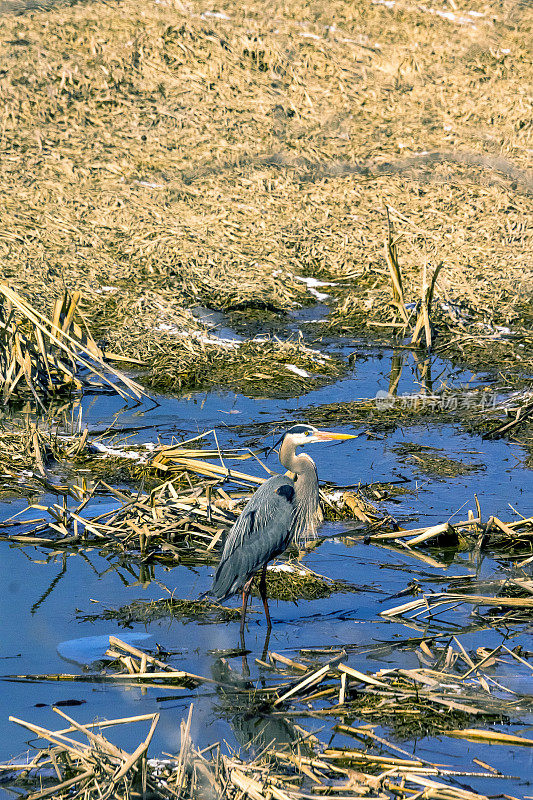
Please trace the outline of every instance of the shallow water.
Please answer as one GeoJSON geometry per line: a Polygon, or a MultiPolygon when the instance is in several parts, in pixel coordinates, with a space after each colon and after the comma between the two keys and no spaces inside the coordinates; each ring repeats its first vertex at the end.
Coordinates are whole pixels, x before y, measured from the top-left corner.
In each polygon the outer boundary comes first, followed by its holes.
{"type": "MultiPolygon", "coordinates": [[[[173,654],[172,665],[205,676],[217,669],[217,651],[239,647],[238,623],[214,624],[163,620],[146,626],[135,624],[126,631],[114,623],[81,621],[75,613],[98,614],[103,608],[129,604],[135,599],[158,599],[169,595],[192,600],[210,587],[212,568],[154,567],[152,573],[139,576],[138,566],[122,562],[115,556],[104,557],[95,549],[79,554],[56,554],[0,544],[2,644],[0,674],[82,673],[80,662],[103,656],[97,641],[87,642],[86,637],[114,635],[150,635],[142,644],[152,649],[158,644],[173,654]]],[[[325,600],[271,603],[273,626],[268,649],[292,654],[303,648],[346,648],[348,664],[364,672],[392,666],[419,666],[410,639],[426,635],[457,636],[467,650],[481,645],[491,649],[502,641],[507,632],[473,623],[471,607],[465,605],[417,624],[387,620],[378,613],[403,601],[391,599],[416,578],[426,591],[439,590],[454,576],[494,577],[506,574],[508,562],[465,552],[432,552],[434,567],[403,552],[362,543],[360,537],[350,537],[350,522],[323,525],[324,542],[305,557],[305,563],[319,573],[356,584],[359,592],[335,594],[325,600]]],[[[514,518],[508,503],[529,516],[532,482],[521,448],[504,440],[487,442],[448,424],[423,424],[368,438],[363,429],[339,428],[362,435],[348,442],[312,448],[321,480],[343,485],[406,478],[411,492],[383,505],[401,522],[435,523],[455,515],[464,520],[477,492],[483,513],[514,518]],[[482,465],[478,471],[452,478],[431,479],[400,459],[393,446],[407,442],[434,446],[450,456],[482,465]]],[[[51,728],[62,727],[50,706],[64,700],[83,704],[65,711],[81,721],[160,711],[162,716],[150,753],[173,752],[179,747],[179,723],[193,701],[193,738],[200,748],[221,739],[236,749],[246,744],[251,732],[267,738],[290,736],[290,726],[278,716],[264,720],[239,718],[214,691],[201,687],[195,691],[117,688],[104,683],[3,681],[0,696],[0,762],[28,748],[25,730],[6,721],[9,714],[51,728]]],[[[84,422],[93,430],[103,429],[121,411],[119,426],[143,426],[130,441],[163,441],[216,428],[220,446],[249,444],[249,424],[299,420],[300,408],[373,396],[388,389],[391,367],[391,352],[361,351],[352,373],[331,386],[320,388],[295,401],[248,398],[228,392],[197,393],[184,398],[158,397],[158,404],[125,407],[120,397],[88,397],[81,401],[84,422]]],[[[479,757],[508,774],[516,775],[515,794],[533,794],[523,783],[533,773],[530,748],[508,748],[427,737],[400,743],[402,747],[435,761],[475,771],[470,759],[479,757]]],[[[260,673],[254,659],[262,655],[267,627],[256,600],[247,628],[246,643],[252,679],[260,673]]],[[[485,380],[436,361],[432,372],[450,385],[481,385],[485,380]]],[[[146,731],[142,724],[119,728],[109,736],[116,743],[132,750],[146,731]]],[[[476,791],[498,794],[500,780],[474,777],[465,780],[476,791]]],[[[417,371],[407,363],[398,392],[419,391],[417,371]]],[[[507,685],[515,691],[532,694],[521,671],[508,669],[507,685]]],[[[516,625],[511,634],[512,646],[528,647],[527,630],[516,625]]],[[[0,503],[2,520],[25,507],[24,500],[0,503]]],[[[324,725],[326,742],[333,720],[300,719],[314,731],[324,725]]],[[[533,725],[533,718],[523,717],[521,725],[504,728],[527,736],[533,725]]],[[[242,670],[241,656],[228,660],[234,670],[242,670]]],[[[355,743],[337,735],[334,745],[355,743]]],[[[274,455],[268,465],[276,468],[274,455]]],[[[248,468],[261,472],[259,464],[248,468]]]]}

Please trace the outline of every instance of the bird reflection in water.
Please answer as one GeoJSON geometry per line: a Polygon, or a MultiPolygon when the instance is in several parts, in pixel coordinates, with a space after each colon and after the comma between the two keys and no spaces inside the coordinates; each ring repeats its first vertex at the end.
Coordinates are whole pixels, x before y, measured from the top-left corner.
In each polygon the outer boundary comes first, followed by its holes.
{"type": "MultiPolygon", "coordinates": [[[[244,638],[241,638],[242,674],[233,669],[226,658],[219,658],[212,664],[212,676],[218,683],[216,690],[219,700],[219,711],[228,721],[232,728],[236,740],[247,756],[254,758],[273,744],[279,749],[292,749],[297,743],[302,755],[312,755],[313,750],[302,741],[302,732],[287,718],[272,712],[269,705],[260,701],[252,700],[250,692],[256,688],[267,689],[265,677],[260,677],[255,681],[250,680],[250,671],[247,657],[251,651],[244,648],[244,638]]],[[[263,648],[262,661],[267,658],[270,633],[268,629],[263,648]]],[[[256,696],[260,697],[260,690],[256,696]]]]}

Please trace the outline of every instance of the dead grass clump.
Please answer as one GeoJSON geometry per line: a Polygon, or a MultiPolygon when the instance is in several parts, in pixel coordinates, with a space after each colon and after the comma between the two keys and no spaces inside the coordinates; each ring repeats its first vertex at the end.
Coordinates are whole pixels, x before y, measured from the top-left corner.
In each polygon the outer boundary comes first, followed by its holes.
{"type": "MultiPolygon", "coordinates": [[[[73,508],[67,505],[39,506],[40,511],[46,511],[46,517],[39,520],[37,526],[20,522],[19,532],[14,530],[9,520],[9,540],[59,549],[66,547],[84,547],[97,545],[105,549],[170,563],[211,563],[215,557],[214,548],[226,528],[230,527],[235,518],[234,514],[212,504],[204,485],[199,491],[177,491],[171,481],[167,481],[148,494],[120,491],[102,482],[97,482],[89,491],[82,486],[72,487],[71,496],[81,498],[81,503],[73,508]],[[85,515],[81,513],[95,493],[103,489],[115,499],[115,508],[103,513],[85,515]]],[[[214,497],[217,492],[216,486],[213,490],[214,497]]]]}
{"type": "Polygon", "coordinates": [[[153,389],[162,392],[188,389],[212,388],[223,386],[249,396],[290,397],[304,393],[341,374],[344,369],[339,362],[308,348],[299,340],[281,341],[275,337],[250,340],[239,343],[212,340],[190,340],[185,346],[180,345],[175,349],[171,343],[167,353],[161,353],[161,343],[159,343],[159,353],[153,358],[149,375],[141,377],[143,383],[153,389]],[[175,359],[176,349],[181,352],[181,358],[175,359]]]}
{"type": "Polygon", "coordinates": [[[2,480],[0,491],[8,493],[26,494],[43,489],[51,489],[56,492],[68,492],[68,487],[61,486],[54,482],[50,474],[52,469],[60,462],[65,465],[78,454],[87,450],[87,430],[76,435],[59,433],[59,426],[54,424],[52,415],[48,415],[42,420],[33,421],[29,412],[26,416],[10,415],[0,419],[0,473],[2,480]]]}
{"type": "Polygon", "coordinates": [[[77,615],[83,621],[94,622],[98,620],[115,620],[121,627],[128,628],[135,624],[150,624],[160,620],[179,619],[185,622],[192,621],[203,623],[222,623],[238,619],[240,615],[238,610],[224,607],[206,600],[191,601],[178,599],[172,597],[159,600],[136,600],[119,608],[107,608],[99,614],[83,615],[77,615]]]}
{"type": "Polygon", "coordinates": [[[387,514],[382,513],[365,495],[362,490],[338,490],[321,492],[322,507],[325,519],[330,520],[355,519],[367,524],[374,529],[386,525],[388,521],[387,514]]]}
{"type": "MultiPolygon", "coordinates": [[[[330,579],[315,573],[299,564],[282,563],[269,567],[266,574],[267,594],[270,599],[286,601],[313,600],[328,597],[334,593],[357,591],[354,586],[345,581],[330,579]]],[[[260,597],[257,582],[253,582],[252,593],[253,597],[260,597]]]]}
{"type": "MultiPolygon", "coordinates": [[[[132,482],[138,481],[146,477],[156,483],[158,470],[149,470],[148,465],[154,454],[154,447],[140,445],[133,447],[129,446],[126,437],[114,435],[112,430],[101,436],[91,437],[87,428],[81,428],[79,419],[74,421],[72,411],[69,418],[64,410],[52,404],[46,415],[36,418],[33,412],[34,404],[25,405],[26,415],[9,414],[0,419],[0,473],[3,479],[3,487],[7,492],[27,493],[43,487],[56,492],[69,493],[69,486],[56,483],[59,472],[63,482],[67,474],[71,479],[71,486],[76,487],[80,483],[82,493],[89,491],[83,482],[98,479],[132,482]]],[[[68,410],[73,407],[68,403],[68,410]]]]}
{"type": "MultiPolygon", "coordinates": [[[[203,324],[190,312],[183,309],[165,293],[144,292],[134,303],[119,294],[115,300],[107,299],[105,312],[110,322],[115,313],[114,303],[119,304],[118,317],[122,325],[106,334],[106,345],[125,361],[132,360],[139,380],[150,389],[160,392],[197,390],[216,387],[221,385],[252,396],[264,393],[266,382],[272,395],[291,396],[304,392],[340,375],[343,369],[341,362],[306,345],[301,335],[282,340],[277,337],[264,335],[244,340],[238,336],[219,336],[215,327],[203,324]]],[[[107,324],[98,316],[103,331],[107,324]]]]}
{"type": "Polygon", "coordinates": [[[157,475],[166,474],[165,480],[159,479],[151,491],[115,488],[101,478],[91,483],[83,479],[63,489],[63,505],[36,506],[40,513],[39,518],[26,521],[26,516],[4,521],[0,525],[8,530],[6,538],[13,542],[24,543],[52,548],[97,546],[146,559],[155,559],[168,563],[212,563],[224,533],[234,522],[239,509],[250,496],[251,490],[261,484],[264,479],[226,466],[225,461],[242,460],[253,455],[192,447],[190,441],[176,446],[147,449],[114,448],[97,441],[87,441],[87,435],[60,442],[59,453],[68,458],[85,460],[87,450],[99,453],[103,462],[110,455],[114,473],[118,461],[133,465],[128,471],[130,477],[142,478],[146,473],[152,480],[157,475]],[[98,503],[104,494],[111,500],[102,514],[98,503]]]}

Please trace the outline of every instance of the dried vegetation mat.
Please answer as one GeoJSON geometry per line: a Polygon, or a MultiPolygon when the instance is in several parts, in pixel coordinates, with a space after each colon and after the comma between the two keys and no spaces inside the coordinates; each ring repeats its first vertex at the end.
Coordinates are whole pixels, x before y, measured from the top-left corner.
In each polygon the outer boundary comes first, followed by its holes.
{"type": "Polygon", "coordinates": [[[282,340],[276,336],[264,335],[245,340],[218,337],[188,311],[176,312],[171,323],[159,321],[162,304],[155,300],[155,316],[146,299],[140,304],[138,318],[129,332],[123,328],[115,353],[110,347],[109,336],[96,340],[81,309],[85,305],[78,290],[71,296],[66,292],[55,302],[50,319],[7,284],[0,283],[0,386],[5,404],[31,399],[43,410],[47,401],[82,392],[115,391],[125,398],[139,398],[146,393],[141,386],[113,365],[116,361],[124,368],[135,371],[143,385],[160,392],[217,387],[223,385],[251,395],[288,396],[301,393],[341,374],[344,369],[339,361],[305,344],[301,333],[282,340]],[[150,325],[145,319],[152,313],[150,325]],[[132,351],[134,358],[125,354],[132,351]]]}
{"type": "Polygon", "coordinates": [[[168,478],[156,480],[152,491],[115,488],[101,479],[88,485],[82,480],[65,491],[63,505],[44,506],[39,504],[29,506],[28,512],[45,512],[42,518],[28,521],[26,514],[6,521],[1,525],[8,527],[10,541],[58,548],[95,545],[144,558],[154,558],[174,564],[186,561],[211,561],[216,553],[215,546],[236,518],[234,510],[242,499],[250,496],[252,487],[260,485],[265,480],[206,460],[210,456],[218,459],[219,452],[200,451],[187,447],[161,448],[155,455],[147,450],[144,455],[135,450],[133,459],[131,451],[110,450],[112,457],[134,462],[140,474],[147,471],[154,475],[164,469],[170,474],[168,478]],[[101,510],[102,496],[106,497],[105,509],[101,510]],[[14,522],[21,532],[14,532],[14,522]],[[165,450],[172,452],[166,459],[165,450]]]}
{"type": "MultiPolygon", "coordinates": [[[[256,452],[205,447],[204,435],[169,446],[115,443],[111,448],[101,437],[92,439],[86,431],[68,436],[40,430],[35,424],[0,432],[0,439],[5,443],[0,489],[5,493],[25,493],[45,488],[63,497],[62,504],[31,503],[25,511],[0,522],[0,540],[55,549],[97,547],[150,562],[155,560],[169,564],[212,563],[229,529],[256,488],[266,479],[242,468],[242,462],[253,459],[268,473],[256,452]],[[50,467],[64,475],[69,469],[78,479],[61,486],[50,467]],[[110,473],[131,484],[118,488],[108,483],[110,473]],[[78,477],[81,464],[85,475],[78,477]]],[[[404,487],[390,486],[347,489],[332,486],[321,490],[322,507],[325,518],[358,520],[355,537],[415,554],[422,560],[434,561],[423,548],[453,546],[480,552],[488,547],[508,557],[525,556],[533,551],[533,521],[515,511],[515,519],[506,521],[482,510],[476,497],[476,511],[469,511],[467,519],[414,529],[404,529],[381,503],[404,487]]],[[[279,599],[297,599],[349,588],[288,565],[269,574],[270,588],[279,599]],[[319,579],[321,588],[313,584],[319,579]]],[[[436,457],[431,452],[429,468],[443,472],[457,471],[456,461],[436,457]]],[[[319,546],[322,539],[310,539],[307,548],[319,546]]],[[[347,530],[346,539],[354,539],[354,534],[347,530]]]]}
{"type": "Polygon", "coordinates": [[[156,729],[158,714],[80,724],[57,708],[53,709],[68,722],[68,727],[53,731],[17,718],[9,718],[47,743],[31,757],[0,766],[6,779],[33,800],[46,797],[69,798],[74,790],[86,797],[208,798],[306,800],[332,795],[348,798],[363,796],[376,799],[426,797],[436,800],[487,800],[469,786],[478,779],[496,780],[497,792],[511,778],[485,762],[483,744],[511,747],[533,747],[533,739],[502,730],[501,722],[511,722],[515,709],[531,706],[531,698],[508,690],[501,681],[509,666],[530,672],[531,663],[506,645],[469,654],[457,639],[452,644],[421,640],[417,655],[424,666],[408,669],[384,669],[369,675],[345,663],[346,652],[331,652],[327,663],[317,664],[316,657],[303,651],[294,657],[272,652],[256,662],[262,674],[260,682],[250,680],[248,668],[242,676],[221,658],[217,678],[205,677],[174,669],[170,664],[110,636],[108,667],[98,675],[16,676],[18,680],[96,680],[176,691],[193,690],[199,686],[217,696],[222,707],[232,708],[232,723],[247,743],[240,753],[223,754],[219,741],[199,751],[191,735],[193,705],[181,725],[180,751],[163,759],[149,759],[147,751],[156,729]],[[398,745],[398,736],[414,734],[465,739],[479,746],[472,770],[433,762],[398,745]],[[111,743],[106,730],[118,724],[133,724],[150,722],[149,733],[131,753],[111,743]],[[330,730],[328,745],[305,726],[305,717],[319,717],[330,730]],[[387,727],[394,731],[396,742],[386,737],[387,727]],[[357,718],[365,724],[353,725],[357,718]]]}
{"type": "MultiPolygon", "coordinates": [[[[156,560],[170,565],[214,562],[228,530],[252,494],[271,472],[259,464],[267,476],[261,477],[242,468],[242,462],[259,458],[250,450],[222,450],[206,447],[203,436],[168,446],[115,443],[111,447],[100,437],[91,438],[86,431],[69,436],[40,430],[34,423],[24,427],[9,430],[4,439],[10,450],[4,457],[2,490],[7,493],[24,493],[44,488],[62,497],[62,502],[49,505],[33,503],[23,512],[0,522],[0,539],[23,545],[41,546],[55,550],[97,547],[140,559],[144,564],[156,560]],[[110,473],[129,483],[118,488],[108,483],[110,473]],[[60,485],[56,476],[71,472],[76,479],[60,485]]],[[[268,577],[274,595],[282,599],[305,598],[348,588],[348,584],[323,578],[301,568],[287,566],[268,577]]],[[[352,492],[322,491],[323,508],[338,519],[354,516],[354,508],[367,509],[366,521],[372,524],[372,531],[388,527],[388,517],[352,492]]]]}
{"type": "Polygon", "coordinates": [[[293,345],[219,342],[190,313],[196,305],[224,311],[284,313],[313,299],[301,277],[314,276],[336,283],[327,302],[339,301],[330,322],[336,331],[394,334],[409,322],[409,336],[415,332],[423,305],[432,305],[433,322],[446,336],[431,338],[448,353],[493,366],[495,360],[522,370],[531,366],[531,286],[524,255],[532,249],[526,209],[532,184],[527,170],[532,116],[528,92],[530,12],[526,4],[507,0],[497,8],[478,0],[466,12],[439,1],[432,8],[404,0],[393,3],[314,3],[312,15],[301,0],[275,5],[220,3],[215,11],[201,0],[185,3],[87,3],[3,17],[0,22],[1,159],[0,268],[5,280],[32,305],[49,313],[65,289],[81,293],[80,307],[95,334],[124,357],[142,360],[150,369],[149,385],[168,390],[209,383],[211,362],[217,382],[225,382],[243,366],[248,370],[244,390],[255,390],[274,372],[282,393],[300,391],[314,381],[281,375],[288,364],[310,373],[328,371],[298,360],[293,345]],[[399,267],[403,285],[391,291],[391,262],[399,267]]]}

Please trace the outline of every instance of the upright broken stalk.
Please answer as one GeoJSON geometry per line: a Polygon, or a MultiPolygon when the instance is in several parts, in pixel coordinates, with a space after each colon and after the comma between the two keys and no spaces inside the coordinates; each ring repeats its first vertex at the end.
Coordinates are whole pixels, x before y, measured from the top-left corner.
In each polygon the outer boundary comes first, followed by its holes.
{"type": "Polygon", "coordinates": [[[393,300],[406,326],[407,326],[409,321],[405,306],[401,273],[398,259],[397,244],[397,239],[393,239],[393,228],[389,213],[388,206],[386,208],[388,227],[388,235],[385,250],[386,258],[392,282],[392,288],[393,300]]]}
{"type": "Polygon", "coordinates": [[[412,345],[419,345],[421,341],[422,330],[424,330],[425,336],[425,345],[428,350],[432,345],[432,333],[430,320],[431,308],[434,292],[438,275],[443,265],[442,262],[437,265],[429,284],[427,278],[427,262],[424,262],[421,292],[420,308],[411,341],[412,345]]]}

